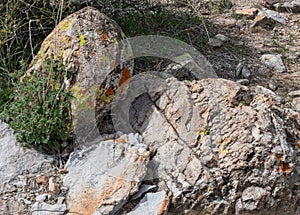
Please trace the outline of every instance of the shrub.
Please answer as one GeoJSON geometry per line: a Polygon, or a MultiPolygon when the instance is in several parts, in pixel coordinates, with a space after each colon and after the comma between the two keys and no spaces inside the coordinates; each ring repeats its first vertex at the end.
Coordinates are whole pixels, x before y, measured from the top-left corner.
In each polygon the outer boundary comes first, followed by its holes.
{"type": "Polygon", "coordinates": [[[3,116],[10,118],[10,125],[15,131],[17,139],[20,142],[25,146],[28,144],[32,145],[39,149],[53,153],[53,150],[58,150],[62,142],[67,140],[70,127],[70,118],[68,113],[71,95],[68,91],[65,90],[64,80],[69,78],[72,73],[65,70],[64,66],[61,62],[48,60],[44,70],[40,73],[33,73],[25,77],[24,80],[16,85],[14,94],[12,95],[13,99],[6,110],[3,112],[3,116]]]}

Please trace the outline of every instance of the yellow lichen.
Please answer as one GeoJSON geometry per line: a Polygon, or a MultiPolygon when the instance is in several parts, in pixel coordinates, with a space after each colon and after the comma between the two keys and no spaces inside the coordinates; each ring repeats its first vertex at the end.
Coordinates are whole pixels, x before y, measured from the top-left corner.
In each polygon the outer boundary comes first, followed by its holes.
{"type": "Polygon", "coordinates": [[[220,147],[220,153],[222,154],[227,152],[226,148],[227,144],[225,142],[226,138],[224,137],[222,137],[220,147]]]}
{"type": "Polygon", "coordinates": [[[60,28],[64,31],[66,30],[70,27],[72,20],[73,19],[69,19],[64,21],[67,23],[63,23],[65,24],[60,28]]]}
{"type": "Polygon", "coordinates": [[[198,132],[198,136],[199,134],[198,138],[198,142],[202,142],[204,136],[206,136],[210,133],[206,130],[202,130],[198,132]]]}
{"type": "Polygon", "coordinates": [[[86,43],[85,36],[84,35],[80,35],[79,37],[80,43],[80,47],[81,47],[86,43]]]}

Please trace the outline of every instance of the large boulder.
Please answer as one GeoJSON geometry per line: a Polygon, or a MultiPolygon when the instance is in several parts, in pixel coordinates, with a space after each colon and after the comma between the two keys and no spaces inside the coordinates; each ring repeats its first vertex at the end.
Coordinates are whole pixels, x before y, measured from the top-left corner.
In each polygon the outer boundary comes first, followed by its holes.
{"type": "Polygon", "coordinates": [[[234,82],[222,79],[204,79],[200,81],[187,81],[181,82],[173,78],[161,82],[162,86],[156,86],[160,79],[145,78],[156,82],[143,85],[144,89],[139,89],[141,93],[146,89],[150,90],[149,94],[140,94],[134,99],[130,86],[136,92],[138,84],[148,75],[143,75],[142,79],[137,76],[132,78],[126,93],[121,94],[122,98],[113,112],[129,110],[127,118],[120,114],[127,123],[115,124],[119,131],[137,131],[143,138],[130,134],[115,140],[93,142],[91,147],[75,153],[71,156],[67,166],[69,172],[63,182],[69,189],[68,205],[70,210],[84,214],[139,214],[143,212],[149,214],[289,214],[299,213],[299,173],[299,136],[300,114],[286,108],[269,94],[257,94],[255,90],[249,89],[234,82]],[[132,102],[130,107],[126,103],[127,99],[132,102]]]}
{"type": "MultiPolygon", "coordinates": [[[[130,58],[132,54],[129,44],[121,40],[126,37],[116,22],[112,20],[93,7],[86,7],[64,18],[47,37],[42,44],[40,50],[33,60],[25,76],[29,76],[31,72],[38,73],[47,73],[51,71],[45,71],[48,59],[61,62],[65,65],[65,69],[72,72],[71,76],[64,79],[64,89],[71,90],[73,97],[71,107],[71,113],[73,120],[73,128],[78,135],[85,132],[85,128],[79,125],[89,122],[95,121],[95,111],[96,101],[99,108],[98,115],[107,110],[106,106],[111,100],[113,95],[119,86],[131,76],[132,72],[133,62],[130,58]],[[86,116],[81,117],[82,110],[86,116]],[[99,99],[95,99],[97,93],[99,99]],[[86,114],[90,111],[90,115],[86,114]]],[[[94,129],[97,135],[98,129],[94,129]]]]}

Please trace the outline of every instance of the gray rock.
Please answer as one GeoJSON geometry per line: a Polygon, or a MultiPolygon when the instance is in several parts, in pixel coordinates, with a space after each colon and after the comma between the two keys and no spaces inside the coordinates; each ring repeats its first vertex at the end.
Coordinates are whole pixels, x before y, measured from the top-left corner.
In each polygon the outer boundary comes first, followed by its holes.
{"type": "Polygon", "coordinates": [[[161,214],[160,211],[161,206],[164,204],[165,197],[166,193],[163,191],[159,191],[161,192],[151,193],[147,193],[145,196],[136,207],[132,211],[127,214],[130,215],[138,215],[142,214],[153,215],[161,214]]]}
{"type": "Polygon", "coordinates": [[[36,202],[32,207],[32,215],[61,215],[65,214],[66,210],[66,205],[64,204],[58,204],[52,205],[42,202],[36,202]]]}
{"type": "Polygon", "coordinates": [[[43,202],[48,198],[48,194],[40,194],[42,195],[38,195],[36,198],[36,201],[39,202],[43,202]]]}
{"type": "Polygon", "coordinates": [[[281,55],[265,54],[263,55],[262,55],[260,59],[261,59],[262,63],[271,68],[275,70],[273,71],[280,72],[285,72],[286,70],[285,66],[281,58],[281,55]]]}
{"type": "Polygon", "coordinates": [[[268,86],[272,91],[276,91],[278,87],[276,82],[275,82],[272,80],[270,80],[268,84],[268,86]]]}
{"type": "MultiPolygon", "coordinates": [[[[72,96],[71,107],[72,122],[73,132],[77,135],[77,139],[81,138],[80,142],[84,143],[84,140],[89,141],[99,136],[99,130],[96,126],[93,130],[85,125],[101,123],[103,120],[99,120],[108,110],[108,104],[111,99],[106,93],[109,88],[115,90],[118,88],[123,72],[127,75],[123,77],[130,78],[132,71],[133,61],[129,59],[132,54],[131,48],[125,41],[120,45],[120,40],[124,39],[124,34],[116,22],[100,12],[100,11],[92,7],[86,7],[68,16],[59,23],[47,37],[42,44],[38,53],[32,61],[31,66],[28,70],[25,75],[32,73],[44,73],[49,71],[43,71],[47,59],[53,59],[63,63],[67,62],[66,69],[74,74],[68,79],[64,80],[66,89],[71,90],[72,96]],[[92,98],[95,93],[98,93],[98,99],[92,98]],[[114,65],[117,67],[119,62],[121,67],[115,70],[114,65]],[[101,85],[101,92],[96,92],[101,85]],[[98,107],[95,114],[95,109],[96,103],[98,107]],[[128,60],[124,64],[123,59],[128,60]]],[[[101,133],[110,133],[112,129],[107,124],[98,127],[102,128],[101,133]]]]}
{"type": "Polygon", "coordinates": [[[131,134],[122,136],[118,139],[101,142],[95,141],[91,147],[78,151],[72,153],[66,165],[68,173],[63,180],[63,184],[69,188],[68,196],[66,200],[70,211],[74,211],[85,214],[112,214],[119,210],[128,199],[132,195],[138,192],[138,188],[146,174],[146,166],[149,160],[150,154],[143,142],[140,142],[140,137],[131,134]]]}
{"type": "MultiPolygon", "coordinates": [[[[289,109],[283,109],[272,92],[259,88],[265,93],[255,93],[244,87],[233,82],[221,79],[205,79],[200,81],[184,82],[179,82],[171,78],[168,82],[169,88],[160,98],[155,100],[155,105],[148,116],[143,118],[144,124],[139,121],[140,125],[138,132],[142,134],[145,145],[152,146],[155,153],[149,161],[147,174],[144,180],[149,181],[154,179],[166,182],[168,191],[172,194],[168,202],[168,214],[196,214],[200,211],[206,211],[212,214],[237,214],[241,212],[245,214],[251,214],[257,211],[264,213],[276,213],[295,214],[297,206],[299,175],[299,160],[296,155],[300,150],[288,143],[287,132],[291,135],[295,129],[299,131],[295,123],[282,124],[283,121],[300,120],[299,116],[289,109]],[[283,192],[287,192],[286,199],[280,197],[283,192]],[[288,115],[282,114],[289,111],[288,115]]],[[[123,208],[128,208],[131,203],[126,203],[123,208]]],[[[132,210],[127,210],[125,214],[132,212],[132,210]]],[[[154,212],[159,208],[153,208],[154,212]]],[[[143,108],[142,102],[140,108],[143,108]]]]}
{"type": "Polygon", "coordinates": [[[272,96],[273,98],[274,99],[279,102],[281,103],[283,101],[281,97],[280,97],[271,90],[261,86],[256,86],[255,89],[255,93],[258,94],[263,94],[272,96]]]}
{"type": "MultiPolygon", "coordinates": [[[[29,186],[28,182],[30,178],[34,178],[41,174],[49,175],[54,173],[57,165],[54,159],[50,156],[42,154],[32,149],[22,147],[16,140],[12,129],[4,122],[0,121],[0,204],[0,214],[22,214],[30,207],[31,203],[24,194],[24,190],[27,190],[29,186]],[[14,193],[14,195],[10,195],[10,193],[14,193]]],[[[31,192],[38,192],[34,188],[31,192]]]]}
{"type": "Polygon", "coordinates": [[[294,105],[295,110],[300,112],[300,97],[297,97],[293,99],[292,101],[293,107],[294,105]]]}
{"type": "Polygon", "coordinates": [[[251,76],[251,72],[247,65],[243,64],[245,63],[240,63],[237,65],[236,72],[236,76],[239,77],[245,78],[247,79],[251,76]]]}
{"type": "Polygon", "coordinates": [[[214,38],[209,38],[208,45],[214,48],[218,48],[222,46],[224,42],[221,40],[214,38]]]}
{"type": "Polygon", "coordinates": [[[162,74],[172,74],[172,76],[167,76],[163,78],[173,77],[173,76],[181,80],[191,80],[195,79],[199,80],[204,78],[213,77],[217,77],[212,67],[208,61],[202,56],[197,55],[197,52],[193,53],[186,53],[175,57],[171,59],[174,63],[169,64],[162,72],[162,74]],[[192,74],[190,74],[185,71],[184,72],[180,71],[184,68],[186,68],[192,74]]]}
{"type": "Polygon", "coordinates": [[[43,173],[49,173],[54,171],[55,161],[52,157],[40,153],[32,149],[25,148],[20,145],[16,140],[16,138],[13,133],[13,129],[10,128],[9,125],[1,121],[0,122],[0,181],[1,191],[6,191],[4,185],[9,184],[22,187],[26,185],[26,176],[31,176],[35,174],[37,175],[43,173]]]}
{"type": "Polygon", "coordinates": [[[217,39],[223,42],[228,42],[230,39],[224,35],[222,34],[218,34],[214,37],[217,39]]]}
{"type": "Polygon", "coordinates": [[[241,214],[245,211],[251,212],[252,211],[254,212],[259,206],[260,203],[262,198],[266,198],[269,194],[265,189],[258,187],[248,187],[243,191],[242,196],[237,202],[236,205],[236,212],[237,214],[241,214]]]}
{"type": "Polygon", "coordinates": [[[256,16],[256,17],[253,24],[252,23],[251,28],[259,26],[265,28],[269,30],[273,29],[273,28],[277,22],[278,23],[285,25],[286,23],[286,19],[282,16],[278,12],[266,9],[261,9],[263,10],[260,10],[256,16]]]}
{"type": "Polygon", "coordinates": [[[246,87],[249,83],[249,80],[247,79],[240,79],[235,82],[242,85],[246,85],[246,87]]]}
{"type": "Polygon", "coordinates": [[[276,11],[283,12],[287,12],[300,13],[300,2],[299,0],[295,0],[293,1],[287,1],[280,3],[279,3],[274,4],[274,6],[276,10],[276,11]]]}

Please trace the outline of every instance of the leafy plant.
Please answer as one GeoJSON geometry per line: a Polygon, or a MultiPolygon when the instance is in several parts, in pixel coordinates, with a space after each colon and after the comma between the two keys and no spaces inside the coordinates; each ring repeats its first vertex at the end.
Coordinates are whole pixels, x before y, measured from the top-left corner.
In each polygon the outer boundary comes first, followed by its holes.
{"type": "Polygon", "coordinates": [[[71,74],[70,72],[66,71],[64,66],[61,62],[48,59],[45,68],[39,73],[35,72],[25,77],[22,83],[17,84],[15,94],[13,95],[13,100],[3,114],[6,118],[10,117],[10,125],[15,131],[17,139],[20,142],[25,146],[29,144],[48,152],[53,152],[53,150],[58,150],[62,142],[67,140],[68,136],[68,130],[70,123],[68,111],[71,95],[65,88],[64,80],[70,78],[71,74]]]}

